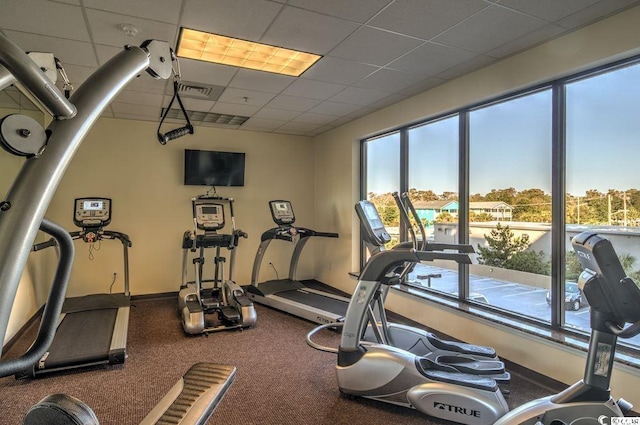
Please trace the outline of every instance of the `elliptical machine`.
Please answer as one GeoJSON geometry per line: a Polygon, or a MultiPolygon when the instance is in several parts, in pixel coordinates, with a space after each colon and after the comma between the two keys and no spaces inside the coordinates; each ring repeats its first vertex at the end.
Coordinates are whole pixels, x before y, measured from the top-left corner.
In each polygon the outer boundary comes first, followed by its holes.
{"type": "MultiPolygon", "coordinates": [[[[390,285],[404,282],[409,271],[416,265],[412,261],[400,266],[393,277],[385,276],[388,283],[380,286],[380,295],[374,296],[370,323],[363,336],[362,340],[390,345],[429,359],[441,366],[445,365],[461,372],[489,376],[502,385],[510,383],[510,374],[505,371],[504,363],[500,361],[494,348],[455,341],[446,341],[429,332],[415,327],[387,321],[384,304],[390,285]]],[[[355,204],[356,214],[360,220],[363,240],[371,255],[386,251],[385,245],[391,238],[386,230],[374,204],[365,199],[355,204]]],[[[407,244],[421,251],[442,253],[446,250],[467,254],[474,252],[472,245],[446,244],[428,244],[422,231],[422,241],[420,245],[412,230],[412,242],[396,245],[392,250],[406,248],[407,244]]],[[[402,199],[394,192],[394,196],[401,212],[401,217],[407,226],[411,225],[405,207],[416,213],[407,195],[403,194],[402,199]]]]}
{"type": "Polygon", "coordinates": [[[206,195],[192,199],[192,206],[194,229],[186,231],[183,236],[182,246],[183,250],[183,265],[182,282],[178,297],[178,307],[184,331],[189,334],[199,334],[232,329],[252,327],[258,318],[253,304],[246,296],[242,288],[233,281],[235,254],[240,238],[247,238],[247,234],[240,229],[236,229],[233,208],[233,198],[214,196],[210,197],[206,195]],[[214,265],[214,279],[204,281],[203,274],[205,259],[205,249],[215,248],[214,265]],[[187,283],[188,253],[197,251],[198,255],[192,260],[195,270],[195,280],[187,283]],[[232,227],[231,233],[225,234],[217,232],[225,227],[225,203],[230,211],[232,227]],[[229,277],[225,279],[224,267],[227,259],[221,253],[222,248],[229,250],[229,277]],[[203,283],[213,283],[212,287],[204,288],[203,283]]]}
{"type": "Polygon", "coordinates": [[[370,307],[376,298],[380,296],[382,286],[396,283],[398,277],[394,270],[409,263],[417,263],[421,261],[449,260],[467,264],[471,262],[468,254],[407,249],[396,249],[377,253],[369,259],[362,272],[348,308],[340,342],[336,371],[339,388],[342,393],[368,398],[415,409],[430,416],[470,425],[491,425],[508,411],[508,405],[496,380],[489,375],[474,374],[461,372],[451,365],[387,344],[367,341],[362,338],[371,319],[370,307]]]}
{"type": "Polygon", "coordinates": [[[573,238],[572,244],[583,270],[579,278],[579,285],[587,298],[591,307],[591,334],[584,377],[579,381],[560,393],[529,402],[515,409],[498,420],[495,425],[555,425],[611,423],[610,418],[623,416],[631,410],[633,406],[623,399],[613,400],[609,388],[615,355],[617,338],[630,338],[640,333],[640,290],[634,281],[626,275],[609,240],[591,232],[583,232],[573,238]]]}

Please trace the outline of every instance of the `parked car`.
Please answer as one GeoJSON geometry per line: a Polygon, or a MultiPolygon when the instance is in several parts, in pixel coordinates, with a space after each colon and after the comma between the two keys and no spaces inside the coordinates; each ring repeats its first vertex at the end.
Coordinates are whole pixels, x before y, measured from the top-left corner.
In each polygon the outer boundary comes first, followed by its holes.
{"type": "MultiPolygon", "coordinates": [[[[587,305],[586,299],[582,291],[576,282],[566,281],[565,284],[565,298],[564,302],[566,310],[570,310],[577,311],[583,306],[587,305]]],[[[551,305],[550,291],[546,289],[546,300],[548,305],[551,305]]]]}

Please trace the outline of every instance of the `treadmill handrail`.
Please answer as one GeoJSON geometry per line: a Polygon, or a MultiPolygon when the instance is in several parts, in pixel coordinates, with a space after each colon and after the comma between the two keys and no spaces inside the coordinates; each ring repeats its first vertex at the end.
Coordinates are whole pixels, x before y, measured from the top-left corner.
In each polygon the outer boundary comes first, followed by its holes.
{"type": "Polygon", "coordinates": [[[61,312],[65,297],[69,279],[74,260],[74,248],[73,241],[69,233],[61,226],[43,217],[40,230],[50,235],[59,249],[58,263],[51,288],[42,315],[38,332],[35,340],[27,352],[18,358],[0,362],[0,376],[4,377],[14,374],[30,367],[42,357],[52,344],[57,326],[57,319],[61,312]]]}

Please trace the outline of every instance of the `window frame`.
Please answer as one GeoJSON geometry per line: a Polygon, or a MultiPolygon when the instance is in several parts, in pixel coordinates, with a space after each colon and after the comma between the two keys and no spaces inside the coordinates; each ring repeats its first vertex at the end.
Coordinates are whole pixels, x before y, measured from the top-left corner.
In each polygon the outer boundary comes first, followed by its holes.
{"type": "MultiPolygon", "coordinates": [[[[400,174],[401,191],[408,191],[409,173],[408,169],[409,157],[409,130],[457,115],[459,124],[458,171],[458,190],[459,204],[458,208],[459,244],[469,244],[469,154],[470,150],[469,115],[474,110],[528,95],[544,90],[551,90],[551,194],[552,198],[551,215],[551,312],[550,321],[533,318],[493,306],[475,302],[469,298],[469,266],[461,264],[458,267],[458,297],[428,289],[409,292],[413,294],[447,304],[452,300],[457,301],[460,309],[469,311],[469,306],[478,311],[487,313],[505,324],[518,328],[526,328],[530,325],[553,331],[559,331],[568,336],[586,342],[589,336],[588,330],[581,330],[565,325],[564,293],[566,250],[565,234],[566,226],[566,88],[568,84],[590,78],[626,67],[640,64],[640,54],[628,58],[619,60],[570,75],[497,96],[488,100],[457,108],[417,121],[411,122],[360,140],[361,146],[360,153],[361,157],[360,188],[361,199],[366,199],[367,193],[366,168],[367,142],[395,132],[400,132],[400,149],[401,155],[400,174]]],[[[361,254],[360,263],[363,268],[366,259],[364,245],[361,239],[361,254]]],[[[640,348],[619,342],[632,352],[640,352],[640,348]]],[[[400,236],[402,241],[407,239],[406,229],[401,229],[400,236]]]]}

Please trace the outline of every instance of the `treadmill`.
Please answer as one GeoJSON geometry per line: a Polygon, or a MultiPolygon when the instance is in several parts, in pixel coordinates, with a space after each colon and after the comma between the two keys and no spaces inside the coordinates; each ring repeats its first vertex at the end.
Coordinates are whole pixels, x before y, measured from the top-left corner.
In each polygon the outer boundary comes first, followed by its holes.
{"type": "MultiPolygon", "coordinates": [[[[124,267],[124,293],[105,293],[66,298],[59,317],[54,340],[47,352],[32,366],[14,375],[17,379],[33,377],[52,372],[108,364],[123,364],[126,358],[126,345],[130,306],[128,248],[132,246],[129,236],[119,232],[104,230],[111,220],[111,198],[76,198],[73,219],[75,225],[81,227],[81,231],[69,232],[73,240],[81,239],[84,243],[93,243],[105,240],[118,240],[123,244],[124,267]]],[[[56,245],[52,239],[32,247],[36,251],[56,245]]]]}
{"type": "Polygon", "coordinates": [[[274,221],[278,226],[264,232],[255,258],[252,272],[251,285],[246,288],[247,296],[253,301],[291,314],[319,324],[339,323],[343,322],[350,299],[324,291],[307,287],[295,278],[298,262],[303,248],[311,237],[323,237],[338,238],[338,233],[319,232],[306,228],[294,226],[295,217],[291,203],[285,200],[271,200],[269,204],[271,214],[274,221]],[[295,244],[290,263],[288,278],[272,280],[258,283],[259,272],[264,255],[270,243],[276,239],[290,242],[295,244]]]}

